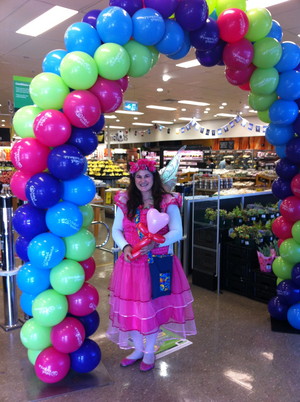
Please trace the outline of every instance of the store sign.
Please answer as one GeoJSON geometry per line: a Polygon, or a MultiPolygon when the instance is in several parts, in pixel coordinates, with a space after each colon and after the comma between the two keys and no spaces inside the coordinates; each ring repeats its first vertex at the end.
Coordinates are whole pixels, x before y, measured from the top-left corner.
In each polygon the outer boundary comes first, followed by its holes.
{"type": "Polygon", "coordinates": [[[14,109],[18,109],[25,106],[31,105],[35,104],[34,103],[31,98],[29,92],[29,87],[32,80],[32,78],[28,77],[17,76],[13,76],[14,92],[14,109]]]}
{"type": "Polygon", "coordinates": [[[124,101],[124,110],[129,111],[138,111],[138,102],[126,101],[124,101]]]}

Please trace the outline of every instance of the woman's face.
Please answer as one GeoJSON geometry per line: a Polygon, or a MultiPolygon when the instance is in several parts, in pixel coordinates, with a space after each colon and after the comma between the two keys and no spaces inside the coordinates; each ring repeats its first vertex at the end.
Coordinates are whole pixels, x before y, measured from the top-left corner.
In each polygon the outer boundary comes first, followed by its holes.
{"type": "Polygon", "coordinates": [[[150,191],[153,185],[153,174],[147,170],[140,170],[135,174],[135,178],[134,176],[136,186],[141,192],[145,192],[150,191]]]}

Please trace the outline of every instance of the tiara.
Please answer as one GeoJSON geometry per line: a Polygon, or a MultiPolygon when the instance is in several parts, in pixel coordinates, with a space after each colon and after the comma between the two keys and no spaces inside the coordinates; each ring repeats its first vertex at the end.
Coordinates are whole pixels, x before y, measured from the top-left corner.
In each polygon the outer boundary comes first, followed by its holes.
{"type": "Polygon", "coordinates": [[[133,174],[139,171],[140,170],[147,170],[151,172],[155,172],[156,170],[155,163],[157,163],[153,160],[144,159],[140,159],[136,161],[138,162],[130,162],[130,171],[129,169],[130,174],[133,174]]]}

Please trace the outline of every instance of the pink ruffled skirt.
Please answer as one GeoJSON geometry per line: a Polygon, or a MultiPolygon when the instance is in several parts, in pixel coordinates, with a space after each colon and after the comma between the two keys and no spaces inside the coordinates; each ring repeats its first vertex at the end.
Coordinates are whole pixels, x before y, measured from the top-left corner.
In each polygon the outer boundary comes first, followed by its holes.
{"type": "Polygon", "coordinates": [[[147,335],[158,332],[161,325],[165,329],[174,332],[181,338],[185,338],[189,335],[196,335],[196,330],[192,306],[193,298],[191,293],[189,284],[185,275],[179,259],[175,256],[173,258],[172,291],[171,295],[163,296],[155,299],[151,299],[151,279],[146,255],[130,263],[126,262],[122,254],[116,262],[109,286],[110,293],[110,297],[109,301],[110,305],[110,324],[106,335],[114,342],[124,349],[131,348],[130,335],[130,331],[137,331],[145,335],[147,335]]]}

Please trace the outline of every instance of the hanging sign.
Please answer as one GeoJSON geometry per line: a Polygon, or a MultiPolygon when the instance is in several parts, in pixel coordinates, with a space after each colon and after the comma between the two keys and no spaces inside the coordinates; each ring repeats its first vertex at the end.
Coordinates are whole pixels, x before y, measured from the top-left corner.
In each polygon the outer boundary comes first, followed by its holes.
{"type": "Polygon", "coordinates": [[[28,77],[17,76],[13,76],[14,98],[14,109],[18,109],[25,106],[31,105],[35,104],[34,103],[31,98],[29,92],[29,87],[32,80],[32,78],[28,77]]]}
{"type": "Polygon", "coordinates": [[[124,110],[129,111],[138,111],[138,102],[130,101],[124,101],[124,110]]]}

